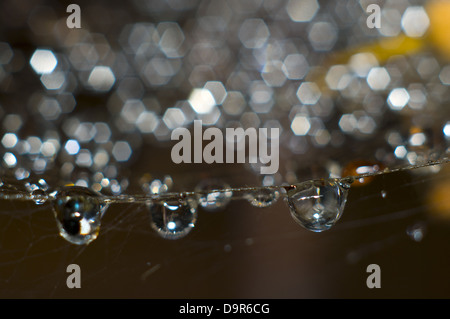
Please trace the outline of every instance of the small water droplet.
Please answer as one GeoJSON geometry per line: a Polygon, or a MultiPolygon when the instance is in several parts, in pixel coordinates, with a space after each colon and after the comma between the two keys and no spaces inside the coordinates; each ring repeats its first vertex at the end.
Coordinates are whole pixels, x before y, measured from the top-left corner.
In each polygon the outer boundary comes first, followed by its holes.
{"type": "Polygon", "coordinates": [[[382,198],[386,198],[387,194],[388,193],[384,190],[382,190],[381,193],[382,198]]]}
{"type": "Polygon", "coordinates": [[[181,197],[167,200],[163,202],[156,202],[149,204],[151,223],[152,228],[162,237],[168,239],[178,239],[187,235],[192,229],[194,227],[197,220],[197,203],[194,199],[189,197],[185,198],[181,197]]]}
{"type": "Polygon", "coordinates": [[[265,188],[259,190],[250,192],[246,194],[246,198],[252,206],[263,208],[261,207],[267,207],[275,203],[277,200],[279,196],[279,192],[275,189],[265,188]]]}
{"type": "Polygon", "coordinates": [[[101,195],[87,188],[78,186],[69,186],[58,190],[54,195],[53,206],[58,228],[61,236],[71,243],[79,245],[84,245],[88,244],[97,238],[100,230],[101,218],[106,210],[108,205],[103,202],[101,195]]]}
{"type": "Polygon", "coordinates": [[[31,199],[36,203],[34,204],[40,205],[44,204],[47,201],[48,197],[47,193],[43,190],[38,188],[31,192],[31,199]]]}
{"type": "Polygon", "coordinates": [[[321,232],[330,229],[339,219],[343,212],[347,198],[349,185],[333,181],[321,180],[301,184],[290,188],[287,192],[288,195],[287,200],[291,214],[295,221],[305,228],[314,232],[321,232]]]}
{"type": "Polygon", "coordinates": [[[219,180],[203,180],[195,189],[196,192],[202,192],[198,196],[198,201],[200,206],[204,209],[208,211],[217,211],[225,208],[230,201],[233,194],[231,190],[229,185],[219,180]]]}
{"type": "Polygon", "coordinates": [[[426,233],[427,228],[425,223],[421,222],[419,222],[407,228],[406,232],[409,237],[414,241],[417,242],[421,242],[423,239],[426,233]]]}

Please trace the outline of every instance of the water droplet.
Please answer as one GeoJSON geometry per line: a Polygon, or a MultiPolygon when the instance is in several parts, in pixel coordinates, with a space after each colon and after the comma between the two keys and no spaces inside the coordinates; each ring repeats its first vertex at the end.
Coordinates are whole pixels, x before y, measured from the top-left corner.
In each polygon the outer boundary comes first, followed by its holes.
{"type": "Polygon", "coordinates": [[[101,218],[106,210],[108,205],[103,202],[100,194],[93,191],[87,188],[78,186],[65,187],[57,191],[54,195],[53,206],[58,228],[61,236],[73,244],[82,245],[88,244],[97,238],[100,230],[101,218]]]}
{"type": "Polygon", "coordinates": [[[382,190],[381,193],[382,198],[386,198],[387,194],[388,193],[384,190],[382,190]]]}
{"type": "Polygon", "coordinates": [[[339,219],[343,212],[347,198],[349,185],[344,183],[324,180],[314,181],[294,186],[287,190],[287,200],[291,214],[295,221],[305,228],[314,232],[320,232],[330,229],[339,219]]]}
{"type": "Polygon", "coordinates": [[[198,196],[198,202],[202,208],[208,211],[217,211],[225,208],[230,201],[233,194],[231,190],[229,185],[219,180],[203,180],[195,189],[196,192],[202,192],[198,196]]]}
{"type": "Polygon", "coordinates": [[[252,206],[263,208],[261,207],[267,207],[275,203],[277,200],[279,196],[279,192],[275,189],[265,188],[259,190],[250,192],[246,194],[246,198],[252,206]]]}
{"type": "Polygon", "coordinates": [[[38,188],[31,192],[31,198],[37,205],[41,205],[45,203],[47,201],[48,197],[48,196],[44,190],[38,188]]]}
{"type": "Polygon", "coordinates": [[[185,198],[180,196],[179,198],[174,198],[161,202],[156,202],[149,204],[151,223],[152,228],[162,237],[168,239],[178,239],[187,235],[192,229],[194,227],[197,220],[197,203],[194,199],[189,197],[185,198]]]}
{"type": "Polygon", "coordinates": [[[409,237],[414,241],[417,242],[421,242],[426,233],[426,228],[427,230],[426,224],[422,222],[419,222],[407,228],[406,232],[409,237]]]}

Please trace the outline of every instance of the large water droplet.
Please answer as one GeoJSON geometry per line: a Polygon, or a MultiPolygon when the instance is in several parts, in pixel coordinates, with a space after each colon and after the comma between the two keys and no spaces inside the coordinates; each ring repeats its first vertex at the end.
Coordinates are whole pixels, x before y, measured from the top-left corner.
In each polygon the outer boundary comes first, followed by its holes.
{"type": "Polygon", "coordinates": [[[156,202],[149,204],[151,223],[152,228],[162,237],[168,239],[178,239],[187,235],[192,229],[194,227],[197,220],[197,203],[193,198],[181,196],[177,198],[172,198],[162,202],[156,202]]]}
{"type": "Polygon", "coordinates": [[[231,190],[229,185],[219,180],[203,180],[195,189],[196,192],[201,192],[198,196],[198,201],[200,206],[204,209],[208,211],[217,211],[225,208],[230,201],[233,194],[231,190]]]}
{"type": "Polygon", "coordinates": [[[79,245],[88,244],[97,238],[100,230],[101,218],[107,208],[107,206],[102,199],[100,194],[84,187],[74,186],[62,188],[53,194],[53,206],[58,228],[61,236],[71,243],[79,245]]]}
{"type": "Polygon", "coordinates": [[[333,181],[321,180],[306,183],[292,187],[287,191],[287,200],[291,214],[295,221],[305,228],[314,232],[321,232],[330,229],[340,218],[344,209],[347,198],[349,186],[348,184],[333,181]]]}
{"type": "Polygon", "coordinates": [[[279,192],[275,189],[268,188],[264,188],[259,190],[258,190],[247,193],[245,196],[249,203],[253,206],[263,208],[263,207],[267,207],[275,203],[277,200],[279,196],[279,192]]]}

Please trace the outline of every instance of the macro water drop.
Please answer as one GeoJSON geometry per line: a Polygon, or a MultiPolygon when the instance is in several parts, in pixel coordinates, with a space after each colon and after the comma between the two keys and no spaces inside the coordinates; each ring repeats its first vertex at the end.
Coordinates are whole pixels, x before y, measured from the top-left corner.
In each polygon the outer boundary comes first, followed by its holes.
{"type": "Polygon", "coordinates": [[[53,207],[60,235],[68,241],[74,244],[81,245],[85,245],[90,243],[97,238],[100,230],[102,216],[106,210],[107,206],[102,199],[100,194],[84,187],[76,186],[72,186],[62,188],[54,193],[52,193],[53,201],[53,207]]]}
{"type": "Polygon", "coordinates": [[[151,227],[162,237],[166,239],[178,239],[187,235],[195,226],[197,219],[197,203],[193,198],[181,196],[179,197],[171,198],[166,200],[150,203],[148,205],[150,211],[151,227]]]}
{"type": "Polygon", "coordinates": [[[291,214],[295,221],[308,230],[315,232],[321,232],[330,229],[339,219],[342,215],[347,199],[349,184],[336,181],[322,180],[317,180],[290,187],[287,191],[287,201],[291,214]]]}
{"type": "Polygon", "coordinates": [[[34,190],[33,190],[30,195],[31,199],[33,200],[35,204],[40,205],[44,204],[47,201],[48,197],[47,193],[42,189],[38,188],[34,190]]]}
{"type": "Polygon", "coordinates": [[[245,196],[248,202],[253,206],[261,208],[270,206],[276,202],[279,196],[279,194],[278,190],[274,189],[267,188],[263,188],[263,189],[252,191],[247,193],[245,196]]]}
{"type": "Polygon", "coordinates": [[[206,210],[211,212],[220,210],[225,208],[230,201],[233,194],[231,190],[229,185],[219,180],[211,179],[213,180],[204,180],[198,184],[195,190],[198,194],[198,202],[201,207],[206,210]]]}

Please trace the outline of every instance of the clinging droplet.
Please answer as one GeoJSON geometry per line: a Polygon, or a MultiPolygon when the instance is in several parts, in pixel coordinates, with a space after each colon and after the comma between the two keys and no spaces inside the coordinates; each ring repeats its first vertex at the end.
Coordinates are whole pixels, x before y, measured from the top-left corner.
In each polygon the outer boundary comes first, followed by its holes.
{"type": "Polygon", "coordinates": [[[212,179],[210,180],[204,180],[198,184],[194,191],[199,192],[198,199],[199,205],[204,209],[208,211],[217,211],[225,208],[230,201],[233,194],[231,190],[229,185],[219,180],[212,179]]]}
{"type": "Polygon", "coordinates": [[[263,207],[267,207],[275,203],[277,200],[279,196],[279,192],[275,189],[265,188],[259,190],[250,192],[246,194],[246,198],[251,205],[253,206],[262,208],[263,207]]]}
{"type": "Polygon", "coordinates": [[[47,193],[43,190],[39,188],[31,192],[31,199],[36,203],[34,204],[41,205],[43,204],[47,201],[48,197],[47,193]]]}
{"type": "Polygon", "coordinates": [[[155,202],[148,205],[150,211],[151,225],[154,230],[162,237],[168,239],[178,239],[187,235],[192,229],[194,227],[197,220],[197,203],[193,198],[180,196],[179,198],[173,198],[160,202],[155,202]]]}
{"type": "Polygon", "coordinates": [[[76,186],[69,187],[65,187],[57,191],[54,195],[53,206],[58,228],[61,236],[73,244],[82,245],[88,244],[97,238],[100,230],[101,218],[108,207],[103,201],[100,194],[84,187],[76,186]]]}
{"type": "Polygon", "coordinates": [[[308,230],[315,232],[321,232],[329,229],[338,221],[342,214],[346,203],[348,193],[349,185],[344,183],[326,180],[319,180],[297,185],[287,190],[287,200],[291,214],[295,221],[308,230]]]}

